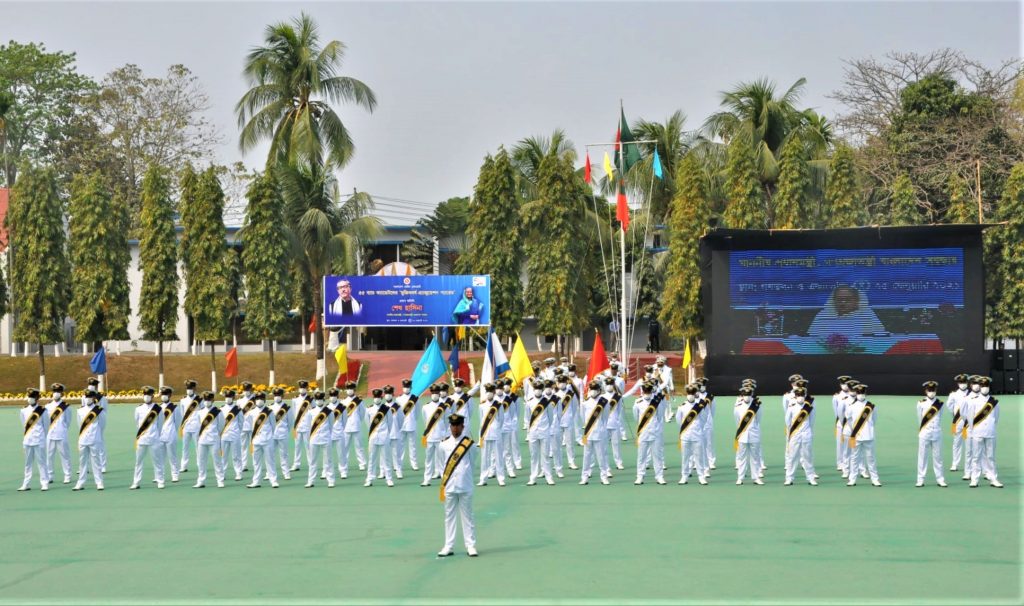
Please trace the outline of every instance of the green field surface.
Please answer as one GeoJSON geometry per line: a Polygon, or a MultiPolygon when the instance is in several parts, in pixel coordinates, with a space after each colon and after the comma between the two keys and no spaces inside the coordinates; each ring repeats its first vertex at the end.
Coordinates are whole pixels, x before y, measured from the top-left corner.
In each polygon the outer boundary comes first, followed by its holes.
{"type": "MultiPolygon", "coordinates": [[[[762,425],[767,472],[765,486],[734,485],[731,398],[719,401],[716,420],[718,467],[709,486],[677,485],[680,463],[672,426],[666,432],[669,484],[634,486],[635,446],[623,442],[626,470],[616,472],[611,486],[578,486],[578,471],[553,486],[526,487],[523,472],[506,487],[478,487],[475,497],[479,558],[466,558],[460,537],[454,558],[436,558],[444,537],[437,487],[420,488],[420,475],[409,471],[394,489],[379,483],[365,489],[357,472],[334,488],[303,489],[305,470],[277,489],[248,490],[229,478],[227,488],[192,489],[196,464],[178,483],[156,490],[148,464],[142,491],[128,491],[133,463],[131,405],[114,405],[106,432],[110,458],[105,491],[76,492],[58,482],[49,492],[18,493],[23,465],[17,410],[0,409],[0,538],[0,603],[186,603],[227,602],[302,603],[432,602],[436,603],[587,602],[1021,603],[1021,543],[1020,410],[1024,397],[1002,396],[998,443],[999,478],[1007,487],[969,489],[958,473],[946,472],[950,488],[915,487],[917,430],[912,397],[878,397],[877,436],[881,489],[865,481],[848,488],[835,470],[831,414],[817,416],[814,450],[821,486],[782,486],[784,448],[781,405],[776,397],[766,397],[762,425]]],[[[946,432],[943,456],[948,469],[952,442],[946,432]]]]}

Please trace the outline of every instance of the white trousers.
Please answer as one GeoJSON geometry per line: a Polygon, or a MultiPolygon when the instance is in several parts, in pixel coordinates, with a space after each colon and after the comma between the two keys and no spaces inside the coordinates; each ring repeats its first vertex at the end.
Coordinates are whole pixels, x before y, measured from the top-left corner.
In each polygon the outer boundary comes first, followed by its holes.
{"type": "Polygon", "coordinates": [[[809,457],[807,450],[811,449],[809,440],[794,439],[788,441],[786,449],[785,462],[785,482],[793,482],[798,464],[802,467],[806,478],[809,482],[814,477],[815,473],[813,467],[808,463],[809,457]]]}
{"type": "Polygon", "coordinates": [[[205,484],[207,476],[207,470],[208,458],[212,456],[214,465],[215,480],[219,483],[223,483],[225,472],[225,458],[222,453],[221,445],[215,444],[198,444],[197,461],[198,472],[197,479],[197,484],[205,484]]]}
{"type": "Polygon", "coordinates": [[[309,431],[304,432],[296,432],[294,440],[294,455],[292,467],[299,468],[301,465],[302,453],[305,452],[307,459],[307,465],[312,465],[311,461],[309,458],[310,449],[309,448],[309,431]]]}
{"type": "Polygon", "coordinates": [[[367,477],[367,481],[372,481],[379,473],[383,473],[386,480],[392,480],[392,466],[389,459],[389,444],[386,442],[382,444],[378,444],[371,440],[369,444],[369,457],[366,465],[367,477]]]}
{"type": "Polygon", "coordinates": [[[198,428],[195,433],[186,431],[181,434],[181,456],[180,469],[182,470],[187,469],[190,458],[190,448],[194,448],[198,453],[198,442],[197,438],[198,434],[198,428]]]}
{"type": "Polygon", "coordinates": [[[141,444],[137,445],[135,453],[135,462],[133,478],[133,485],[140,485],[142,481],[144,464],[146,456],[148,455],[154,470],[154,476],[159,486],[163,485],[165,480],[164,469],[164,455],[166,449],[163,442],[157,442],[151,445],[141,444]]]}
{"type": "Polygon", "coordinates": [[[646,471],[646,462],[649,458],[653,460],[654,475],[657,480],[664,480],[664,466],[663,453],[659,453],[654,440],[649,441],[641,441],[638,446],[636,476],[637,480],[643,481],[646,471]]]}
{"type": "Polygon", "coordinates": [[[970,438],[964,438],[961,431],[957,431],[953,436],[952,445],[952,466],[958,469],[961,465],[961,456],[962,458],[962,466],[965,478],[969,476],[969,467],[971,458],[972,442],[970,438]]]}
{"type": "Polygon", "coordinates": [[[761,473],[760,467],[761,457],[761,443],[757,442],[747,443],[741,442],[738,444],[737,457],[737,476],[740,481],[745,478],[749,468],[749,474],[752,479],[760,477],[761,473]]]}
{"type": "Polygon", "coordinates": [[[921,482],[925,480],[928,466],[929,450],[934,476],[937,481],[944,480],[944,475],[942,457],[942,441],[941,436],[931,439],[925,439],[919,438],[919,442],[917,464],[917,480],[921,482]]]}
{"type": "Polygon", "coordinates": [[[575,428],[574,424],[569,424],[571,425],[562,428],[562,445],[567,462],[570,467],[574,467],[576,465],[575,458],[575,428]]]}
{"type": "MultiPolygon", "coordinates": [[[[608,442],[610,446],[610,451],[611,457],[617,467],[623,465],[621,454],[621,439],[619,433],[620,429],[614,429],[608,431],[608,442]]],[[[606,450],[606,456],[608,453],[606,450]]]]}
{"type": "Polygon", "coordinates": [[[436,475],[440,474],[441,470],[435,468],[437,461],[437,454],[440,450],[439,446],[439,442],[434,442],[428,441],[424,451],[424,471],[423,482],[430,482],[436,475]]]}
{"type": "Polygon", "coordinates": [[[315,484],[315,480],[319,477],[320,467],[322,462],[324,475],[329,485],[335,483],[335,472],[334,449],[330,443],[328,444],[308,444],[308,448],[307,459],[309,466],[307,477],[307,484],[315,484]]]}
{"type": "Polygon", "coordinates": [[[158,464],[156,457],[153,457],[153,464],[161,466],[161,478],[166,476],[164,466],[169,463],[170,467],[172,480],[177,481],[180,475],[179,462],[176,449],[177,439],[167,442],[158,441],[151,447],[155,450],[162,450],[158,464]]]}
{"type": "Polygon", "coordinates": [[[607,441],[605,439],[591,440],[588,439],[583,448],[583,460],[581,470],[581,480],[586,480],[591,477],[593,468],[595,464],[599,467],[600,478],[605,479],[609,477],[610,471],[606,450],[607,441]]]}
{"type": "Polygon", "coordinates": [[[47,440],[46,445],[46,455],[45,459],[47,470],[48,481],[52,482],[54,474],[54,460],[55,456],[59,455],[64,478],[66,480],[70,480],[71,472],[70,447],[67,439],[61,440],[47,440]]]}
{"type": "Polygon", "coordinates": [[[995,438],[976,438],[970,437],[970,474],[972,482],[976,482],[983,476],[991,482],[997,480],[997,474],[995,462],[995,457],[996,443],[995,438]]]}
{"type": "Polygon", "coordinates": [[[837,469],[841,470],[848,473],[849,456],[848,437],[844,437],[840,428],[836,433],[836,453],[837,469]]]}
{"type": "Polygon", "coordinates": [[[283,438],[275,438],[272,440],[274,452],[278,463],[280,465],[281,469],[284,474],[289,474],[291,466],[290,458],[288,452],[288,437],[283,438]]]}
{"type": "Polygon", "coordinates": [[[98,451],[95,446],[85,445],[79,445],[79,468],[80,474],[75,487],[83,487],[87,482],[88,476],[91,469],[96,487],[101,489],[104,485],[101,462],[98,451]]]}
{"type": "Polygon", "coordinates": [[[224,454],[225,464],[225,471],[228,456],[230,457],[234,470],[235,476],[240,478],[244,468],[244,463],[241,450],[241,445],[240,440],[222,440],[222,450],[224,454]]]}
{"type": "Polygon", "coordinates": [[[538,440],[528,440],[530,459],[530,481],[532,482],[542,475],[549,480],[553,480],[551,462],[546,453],[546,439],[540,439],[538,440]]]}
{"type": "Polygon", "coordinates": [[[23,486],[29,486],[33,476],[33,463],[36,467],[40,477],[40,485],[45,486],[49,483],[49,479],[45,459],[45,446],[41,445],[35,446],[23,446],[25,457],[24,477],[23,486]]]}
{"type": "Polygon", "coordinates": [[[354,446],[358,463],[360,467],[364,467],[366,463],[366,454],[358,432],[342,432],[341,449],[339,455],[339,466],[342,473],[347,474],[348,469],[349,457],[351,450],[354,446]]]}
{"type": "Polygon", "coordinates": [[[456,538],[456,531],[457,517],[461,518],[464,543],[467,549],[475,547],[475,522],[472,509],[472,493],[466,493],[447,494],[444,504],[445,522],[445,543],[443,551],[453,551],[456,538]]]}
{"type": "Polygon", "coordinates": [[[388,450],[389,458],[389,463],[394,471],[402,471],[401,444],[402,440],[398,437],[389,438],[388,450]]]}
{"type": "Polygon", "coordinates": [[[243,470],[248,470],[248,466],[251,455],[250,454],[250,445],[252,437],[252,430],[244,430],[240,432],[241,439],[240,440],[240,449],[243,462],[243,470]]]}
{"type": "Polygon", "coordinates": [[[850,448],[850,462],[848,468],[851,475],[851,479],[855,479],[854,470],[865,468],[869,476],[873,481],[877,481],[879,477],[877,469],[877,464],[875,456],[875,444],[874,440],[857,440],[852,448],[850,448]]]}
{"type": "Polygon", "coordinates": [[[506,473],[506,466],[504,458],[502,439],[495,439],[493,440],[484,440],[479,442],[481,449],[481,455],[480,474],[479,481],[483,482],[492,475],[496,476],[499,480],[504,481],[506,473]]]}
{"type": "Polygon", "coordinates": [[[504,450],[506,461],[506,469],[510,470],[521,467],[522,461],[521,453],[518,438],[518,431],[514,429],[510,431],[503,431],[502,437],[505,442],[503,450],[504,450]]]}
{"type": "Polygon", "coordinates": [[[681,442],[681,479],[687,479],[693,470],[697,470],[698,478],[706,479],[707,473],[707,460],[704,451],[704,445],[703,436],[699,440],[687,441],[685,440],[681,442]]]}
{"type": "Polygon", "coordinates": [[[548,437],[548,442],[549,446],[548,449],[549,455],[552,459],[552,463],[555,470],[559,472],[563,471],[563,452],[561,447],[563,438],[561,426],[556,431],[554,435],[548,437]]]}
{"type": "Polygon", "coordinates": [[[107,471],[107,451],[105,441],[105,439],[101,431],[100,439],[96,445],[94,446],[97,450],[100,461],[102,471],[105,472],[107,471]]]}
{"type": "Polygon", "coordinates": [[[251,444],[253,464],[253,476],[252,483],[256,485],[260,484],[265,474],[267,475],[272,483],[277,483],[277,470],[274,461],[274,450],[272,441],[261,445],[251,444]]]}
{"type": "Polygon", "coordinates": [[[704,454],[708,467],[716,465],[716,460],[713,435],[713,425],[709,423],[706,428],[703,434],[703,444],[704,454]]]}
{"type": "Polygon", "coordinates": [[[413,431],[400,431],[398,462],[399,461],[400,466],[403,459],[407,457],[411,467],[418,468],[418,452],[417,432],[413,431]]]}

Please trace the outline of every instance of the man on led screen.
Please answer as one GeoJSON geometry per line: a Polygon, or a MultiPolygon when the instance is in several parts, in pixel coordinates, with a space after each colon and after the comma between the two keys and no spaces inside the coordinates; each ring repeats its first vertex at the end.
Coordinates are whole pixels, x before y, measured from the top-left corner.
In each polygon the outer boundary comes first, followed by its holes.
{"type": "Polygon", "coordinates": [[[337,284],[338,298],[331,304],[331,313],[345,317],[352,317],[361,315],[361,305],[357,300],[352,297],[352,290],[350,282],[345,279],[341,279],[337,284]]]}
{"type": "Polygon", "coordinates": [[[808,335],[825,337],[836,334],[850,336],[868,335],[887,332],[885,328],[874,312],[870,309],[866,296],[855,288],[848,286],[838,286],[833,291],[822,310],[815,317],[808,330],[808,335]]]}

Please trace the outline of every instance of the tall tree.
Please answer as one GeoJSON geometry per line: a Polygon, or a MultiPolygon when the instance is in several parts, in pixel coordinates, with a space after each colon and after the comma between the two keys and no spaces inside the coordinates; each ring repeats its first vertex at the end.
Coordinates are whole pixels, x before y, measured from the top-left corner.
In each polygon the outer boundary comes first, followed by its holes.
{"type": "Polygon", "coordinates": [[[824,212],[821,223],[830,228],[841,228],[861,226],[868,221],[860,193],[853,151],[848,145],[838,145],[835,149],[829,167],[829,172],[825,196],[824,212]]]}
{"type": "Polygon", "coordinates": [[[763,229],[767,227],[767,219],[764,200],[758,179],[753,151],[748,140],[737,136],[729,145],[728,152],[726,191],[728,198],[724,219],[727,227],[735,229],[763,229]]]}
{"type": "Polygon", "coordinates": [[[322,46],[317,26],[310,15],[303,13],[290,23],[280,22],[267,26],[264,36],[264,46],[254,48],[247,56],[244,73],[251,87],[236,105],[242,152],[249,151],[265,140],[270,140],[268,164],[275,164],[283,160],[291,164],[302,163],[340,167],[348,162],[356,149],[350,133],[330,103],[353,102],[371,112],[375,109],[377,102],[374,92],[360,80],[339,75],[346,48],[342,42],[333,40],[322,46]]]}
{"type": "Polygon", "coordinates": [[[99,342],[111,339],[129,339],[127,328],[130,313],[128,269],[131,259],[127,241],[128,215],[126,206],[121,198],[115,198],[107,188],[101,173],[95,172],[90,175],[77,175],[72,182],[69,210],[69,253],[71,264],[71,296],[69,314],[76,324],[76,338],[82,342],[99,342]]]}
{"type": "Polygon", "coordinates": [[[469,197],[453,197],[441,203],[426,217],[417,222],[417,226],[411,230],[411,238],[402,245],[401,258],[412,265],[419,273],[428,274],[433,272],[434,238],[437,238],[440,273],[451,273],[459,258],[465,251],[468,244],[466,236],[469,214],[469,197]]]}
{"type": "Polygon", "coordinates": [[[287,335],[289,327],[289,267],[290,253],[283,213],[283,202],[271,173],[265,173],[254,179],[249,189],[246,218],[242,233],[243,247],[241,257],[244,270],[246,297],[244,328],[250,338],[265,340],[269,343],[269,384],[275,384],[274,341],[287,335]]]}
{"type": "Polygon", "coordinates": [[[675,193],[675,176],[677,167],[694,143],[693,136],[685,131],[686,115],[678,109],[663,122],[653,122],[640,119],[633,124],[632,133],[637,140],[655,142],[638,144],[643,152],[643,160],[633,166],[627,179],[634,193],[650,199],[644,201],[655,219],[660,222],[666,215],[675,193]],[[654,175],[654,158],[656,150],[662,173],[661,179],[654,175]]]}
{"type": "Polygon", "coordinates": [[[49,163],[53,161],[55,146],[68,122],[81,108],[80,100],[96,87],[89,78],[77,73],[75,53],[47,52],[45,45],[33,43],[25,44],[12,41],[6,45],[0,45],[0,90],[5,91],[12,102],[4,118],[4,145],[0,146],[0,169],[9,188],[15,183],[19,164],[24,161],[49,163]]]}
{"type": "Polygon", "coordinates": [[[997,275],[994,280],[986,280],[986,284],[991,281],[994,292],[991,297],[993,326],[988,327],[989,333],[996,337],[1019,339],[1024,338],[1024,247],[1020,246],[1024,239],[1024,163],[1018,163],[1013,169],[1003,189],[997,220],[1004,224],[991,229],[991,245],[997,249],[998,264],[997,275]]]}
{"type": "Polygon", "coordinates": [[[69,267],[66,252],[63,220],[64,210],[57,190],[55,172],[51,169],[24,164],[12,191],[6,221],[10,236],[10,252],[13,256],[11,282],[13,290],[11,299],[14,322],[13,340],[35,343],[38,347],[40,390],[46,389],[44,345],[61,342],[63,338],[62,326],[67,313],[69,291],[68,286],[69,267]]]}
{"type": "Polygon", "coordinates": [[[177,339],[176,330],[178,315],[178,245],[175,232],[173,203],[171,197],[171,186],[165,169],[155,165],[148,168],[142,181],[139,264],[142,274],[142,283],[139,304],[140,328],[143,332],[143,338],[156,342],[159,364],[159,385],[164,386],[164,375],[162,342],[177,339]]]}
{"type": "Polygon", "coordinates": [[[211,378],[212,389],[216,390],[216,371],[215,342],[230,337],[229,321],[235,305],[231,298],[232,264],[226,242],[226,232],[223,220],[224,197],[214,168],[210,167],[195,179],[196,183],[194,197],[187,199],[183,198],[181,211],[183,232],[182,239],[183,260],[185,269],[185,310],[193,320],[195,341],[205,341],[210,343],[211,378]]]}
{"type": "Polygon", "coordinates": [[[665,287],[660,316],[661,321],[668,334],[688,338],[697,337],[702,334],[702,323],[700,291],[700,271],[698,249],[699,236],[703,233],[710,213],[704,191],[704,182],[698,157],[692,153],[686,155],[678,166],[676,174],[676,193],[670,208],[668,218],[670,235],[665,287]]]}
{"type": "Polygon", "coordinates": [[[970,194],[969,187],[966,181],[960,174],[954,172],[949,175],[947,183],[947,193],[949,197],[949,207],[945,215],[946,222],[957,224],[978,223],[978,217],[977,204],[970,194]]]}
{"type": "Polygon", "coordinates": [[[891,193],[890,210],[888,218],[884,223],[890,225],[919,225],[923,220],[918,205],[914,186],[907,174],[900,174],[891,187],[891,193]]]}
{"type": "Polygon", "coordinates": [[[522,286],[520,277],[522,252],[520,217],[520,202],[517,194],[514,170],[508,153],[502,146],[494,156],[487,155],[481,168],[470,205],[467,232],[469,243],[468,251],[460,257],[457,267],[458,273],[489,274],[492,279],[491,289],[492,323],[494,330],[504,337],[512,337],[522,326],[523,307],[522,286]]]}
{"type": "Polygon", "coordinates": [[[805,194],[810,182],[805,143],[797,136],[791,136],[783,146],[781,156],[778,189],[775,195],[772,226],[777,229],[793,229],[811,227],[805,202],[805,194]]]}

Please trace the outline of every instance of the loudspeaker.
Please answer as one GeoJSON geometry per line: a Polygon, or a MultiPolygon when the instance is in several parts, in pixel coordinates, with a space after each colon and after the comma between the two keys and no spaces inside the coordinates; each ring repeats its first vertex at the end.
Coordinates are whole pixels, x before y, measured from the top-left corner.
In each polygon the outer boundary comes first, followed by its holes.
{"type": "Polygon", "coordinates": [[[998,394],[1004,394],[1004,388],[1006,371],[996,369],[991,370],[991,383],[990,387],[991,393],[998,394]]]}
{"type": "Polygon", "coordinates": [[[1022,375],[1024,375],[1024,371],[1004,371],[1003,376],[1003,389],[1001,393],[1006,394],[1019,394],[1020,391],[1022,375]]]}
{"type": "Polygon", "coordinates": [[[1002,370],[1018,370],[1020,361],[1020,350],[1007,348],[1003,350],[1002,370]]]}

